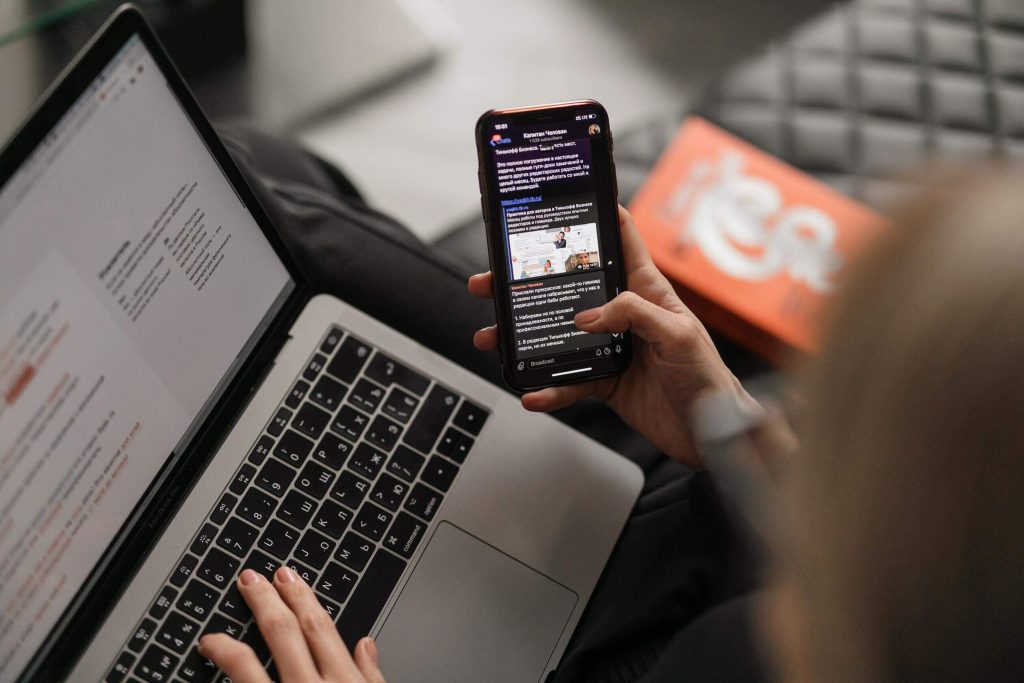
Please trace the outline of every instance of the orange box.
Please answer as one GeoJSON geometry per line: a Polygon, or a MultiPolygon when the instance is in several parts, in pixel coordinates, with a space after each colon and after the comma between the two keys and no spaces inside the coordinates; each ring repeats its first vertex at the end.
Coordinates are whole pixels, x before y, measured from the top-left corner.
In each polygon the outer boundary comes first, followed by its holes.
{"type": "Polygon", "coordinates": [[[884,217],[699,117],[688,118],[629,207],[656,264],[677,287],[683,299],[705,323],[774,362],[782,363],[792,349],[807,353],[817,349],[817,314],[841,281],[846,264],[889,225],[884,217]]]}

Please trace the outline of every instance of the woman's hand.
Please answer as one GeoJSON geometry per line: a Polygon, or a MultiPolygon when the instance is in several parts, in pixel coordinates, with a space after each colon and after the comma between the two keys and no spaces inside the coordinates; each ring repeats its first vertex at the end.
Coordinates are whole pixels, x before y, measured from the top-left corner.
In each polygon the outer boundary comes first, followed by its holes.
{"type": "MultiPolygon", "coordinates": [[[[275,573],[273,585],[252,569],[244,570],[238,579],[238,588],[253,614],[261,633],[271,652],[282,683],[385,683],[378,666],[376,647],[371,638],[364,638],[357,643],[354,661],[341,639],[333,622],[321,606],[310,587],[289,568],[282,567],[275,573]]],[[[200,653],[215,663],[236,683],[270,683],[270,679],[251,647],[225,634],[207,634],[200,639],[200,653]]]]}
{"type": "MultiPolygon", "coordinates": [[[[550,411],[568,406],[586,397],[595,396],[603,400],[627,423],[669,456],[691,465],[699,465],[690,428],[689,408],[698,394],[709,389],[724,389],[735,392],[740,401],[752,401],[721,359],[704,327],[681,301],[670,284],[653,263],[628,212],[620,206],[619,217],[628,289],[606,305],[579,313],[574,320],[578,328],[593,333],[633,332],[634,357],[630,368],[620,376],[541,390],[522,396],[522,406],[531,411],[550,411]]],[[[492,277],[490,271],[469,278],[469,291],[479,297],[492,298],[492,277]]],[[[497,330],[493,326],[476,331],[473,342],[479,349],[490,350],[497,347],[497,330]]]]}

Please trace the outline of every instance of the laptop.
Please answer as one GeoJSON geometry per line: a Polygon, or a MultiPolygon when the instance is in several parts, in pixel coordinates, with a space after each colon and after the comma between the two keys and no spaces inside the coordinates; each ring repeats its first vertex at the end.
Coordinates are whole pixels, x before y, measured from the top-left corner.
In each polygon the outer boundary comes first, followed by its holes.
{"type": "Polygon", "coordinates": [[[224,680],[195,649],[200,634],[223,630],[251,644],[273,673],[271,657],[233,583],[248,566],[265,575],[287,563],[311,584],[349,646],[366,634],[375,636],[388,681],[541,681],[556,667],[638,495],[643,476],[635,465],[554,420],[524,412],[515,398],[334,297],[311,294],[244,180],[136,9],[120,10],[83,51],[0,155],[0,679],[155,682],[224,680]]]}

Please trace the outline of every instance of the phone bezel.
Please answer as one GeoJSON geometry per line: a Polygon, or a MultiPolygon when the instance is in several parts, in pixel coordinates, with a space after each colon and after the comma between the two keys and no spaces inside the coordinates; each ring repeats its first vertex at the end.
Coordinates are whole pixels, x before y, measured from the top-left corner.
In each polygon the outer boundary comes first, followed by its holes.
{"type": "MultiPolygon", "coordinates": [[[[545,374],[544,370],[517,370],[512,352],[514,344],[511,334],[511,311],[503,293],[509,283],[506,262],[505,236],[499,222],[491,220],[498,208],[495,204],[497,177],[491,169],[484,133],[495,118],[512,119],[518,125],[530,126],[566,120],[581,109],[592,109],[598,116],[597,122],[602,126],[608,141],[606,158],[592,158],[591,164],[606,163],[610,187],[597,189],[598,216],[612,216],[617,229],[618,192],[613,155],[614,144],[607,112],[596,100],[578,100],[553,104],[489,110],[480,116],[475,127],[481,206],[485,225],[499,340],[498,348],[504,381],[516,392],[523,393],[549,387],[572,384],[619,375],[628,368],[632,360],[632,343],[628,331],[619,342],[623,348],[623,353],[602,359],[602,366],[588,373],[559,379],[548,377],[542,381],[534,380],[545,374]]],[[[607,248],[609,239],[615,252],[612,269],[605,268],[606,274],[612,274],[619,291],[625,291],[627,284],[622,255],[621,235],[619,229],[602,232],[602,243],[607,248]]]]}

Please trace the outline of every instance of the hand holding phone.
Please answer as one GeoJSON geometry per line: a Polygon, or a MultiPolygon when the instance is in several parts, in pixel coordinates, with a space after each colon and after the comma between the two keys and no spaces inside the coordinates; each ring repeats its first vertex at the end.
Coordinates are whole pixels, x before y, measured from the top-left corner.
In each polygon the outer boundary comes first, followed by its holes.
{"type": "MultiPolygon", "coordinates": [[[[598,309],[596,319],[579,325],[584,329],[607,333],[629,329],[633,331],[634,357],[632,364],[623,374],[564,386],[551,387],[525,394],[521,399],[526,409],[546,412],[566,407],[592,395],[602,399],[627,423],[669,456],[693,466],[701,465],[694,443],[690,411],[696,398],[708,390],[731,392],[741,401],[752,401],[721,359],[704,327],[677,296],[672,286],[653,263],[628,212],[619,207],[624,270],[630,289],[598,309]]],[[[469,278],[469,289],[472,294],[484,298],[493,297],[492,273],[483,273],[469,278]]],[[[498,346],[498,330],[491,326],[476,332],[474,343],[479,349],[492,350],[498,346]]]]}
{"type": "Polygon", "coordinates": [[[515,390],[522,392],[621,374],[631,363],[632,347],[629,332],[585,332],[572,324],[576,313],[603,305],[626,289],[617,216],[617,192],[608,117],[601,104],[588,100],[546,106],[490,111],[479,118],[476,128],[482,208],[487,231],[493,290],[498,323],[498,348],[506,381],[515,390]]]}

